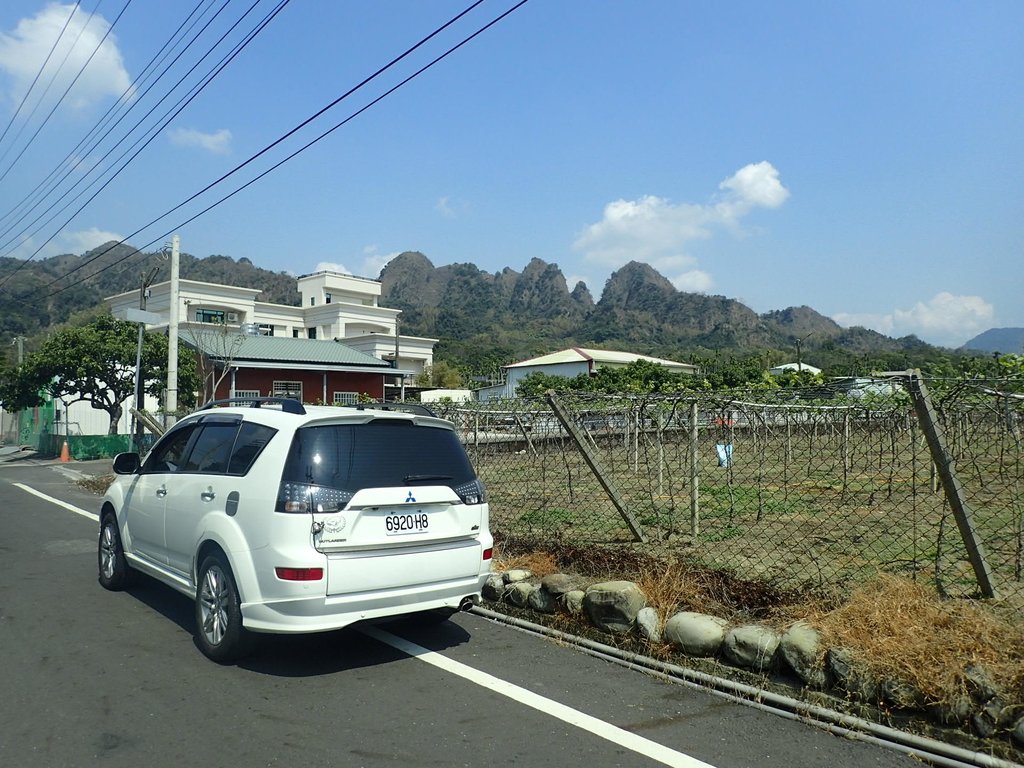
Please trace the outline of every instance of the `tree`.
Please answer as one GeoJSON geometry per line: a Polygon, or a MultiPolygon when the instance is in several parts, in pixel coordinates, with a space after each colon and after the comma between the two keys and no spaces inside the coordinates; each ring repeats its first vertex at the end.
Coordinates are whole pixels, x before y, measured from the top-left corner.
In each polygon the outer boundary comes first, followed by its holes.
{"type": "Polygon", "coordinates": [[[245,340],[245,336],[228,328],[227,323],[222,323],[190,328],[189,335],[196,346],[196,372],[200,382],[200,400],[205,403],[214,399],[219,386],[231,369],[231,364],[245,340]]]}
{"type": "MultiPolygon", "coordinates": [[[[133,395],[137,344],[137,325],[103,314],[84,326],[66,328],[54,333],[4,382],[0,392],[5,407],[18,409],[41,404],[39,393],[43,392],[68,404],[81,401],[90,403],[92,408],[105,411],[110,417],[109,434],[116,434],[124,401],[133,395]]],[[[158,397],[166,381],[167,339],[162,333],[145,333],[142,352],[142,371],[144,391],[158,397]]],[[[193,404],[196,379],[194,358],[186,349],[184,355],[179,354],[179,389],[183,391],[182,405],[193,404]]]]}
{"type": "Polygon", "coordinates": [[[464,384],[463,374],[457,368],[443,361],[436,361],[433,365],[428,367],[414,378],[417,386],[430,386],[440,388],[454,389],[461,388],[464,384]]]}

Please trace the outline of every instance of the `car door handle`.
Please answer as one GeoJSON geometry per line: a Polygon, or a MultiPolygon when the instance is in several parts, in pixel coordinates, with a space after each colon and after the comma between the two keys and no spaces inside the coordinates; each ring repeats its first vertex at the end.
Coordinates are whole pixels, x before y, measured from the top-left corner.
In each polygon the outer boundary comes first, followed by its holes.
{"type": "Polygon", "coordinates": [[[163,498],[167,495],[167,491],[166,486],[162,485],[156,489],[155,493],[157,497],[163,498]]]}
{"type": "Polygon", "coordinates": [[[215,498],[215,494],[212,487],[201,493],[200,496],[201,500],[207,502],[211,501],[215,498]]]}

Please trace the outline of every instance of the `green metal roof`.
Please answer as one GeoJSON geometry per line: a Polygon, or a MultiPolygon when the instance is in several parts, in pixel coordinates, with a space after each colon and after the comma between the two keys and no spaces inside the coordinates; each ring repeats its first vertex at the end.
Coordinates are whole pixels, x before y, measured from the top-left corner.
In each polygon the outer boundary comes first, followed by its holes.
{"type": "Polygon", "coordinates": [[[216,359],[229,358],[235,362],[253,362],[270,363],[354,366],[390,369],[392,364],[334,341],[234,334],[225,336],[197,333],[183,328],[180,339],[190,346],[204,351],[209,357],[216,359]]]}

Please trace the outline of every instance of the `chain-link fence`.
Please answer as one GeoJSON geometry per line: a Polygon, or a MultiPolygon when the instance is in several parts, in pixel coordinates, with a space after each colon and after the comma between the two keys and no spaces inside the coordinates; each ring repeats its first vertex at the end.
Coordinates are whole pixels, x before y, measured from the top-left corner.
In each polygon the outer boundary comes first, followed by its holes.
{"type": "Polygon", "coordinates": [[[651,553],[677,555],[702,564],[788,587],[843,587],[883,571],[930,578],[948,595],[984,594],[954,511],[963,511],[961,522],[970,524],[997,593],[1024,606],[1024,466],[1021,455],[1024,397],[1006,392],[1005,381],[944,388],[936,381],[932,401],[964,505],[951,505],[928,442],[937,436],[924,429],[905,379],[862,387],[791,389],[725,395],[717,393],[639,396],[562,393],[543,399],[447,406],[439,414],[454,421],[488,490],[494,531],[542,546],[642,543],[651,553]]]}

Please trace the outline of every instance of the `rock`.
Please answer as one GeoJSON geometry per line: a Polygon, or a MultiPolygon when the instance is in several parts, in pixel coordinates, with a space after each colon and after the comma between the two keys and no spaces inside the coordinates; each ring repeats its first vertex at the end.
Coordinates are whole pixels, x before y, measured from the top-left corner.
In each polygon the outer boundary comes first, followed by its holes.
{"type": "Polygon", "coordinates": [[[521,607],[527,607],[530,595],[537,587],[527,582],[520,581],[513,584],[506,590],[506,600],[514,605],[521,607]]]}
{"type": "Polygon", "coordinates": [[[645,607],[646,599],[635,583],[627,581],[612,581],[592,585],[586,590],[583,602],[583,608],[592,623],[599,628],[610,633],[622,634],[629,632],[632,628],[639,610],[645,607]]]}
{"type": "Polygon", "coordinates": [[[1023,716],[1017,720],[1012,730],[1011,734],[1014,741],[1020,746],[1024,746],[1024,716],[1023,716]]]}
{"type": "Polygon", "coordinates": [[[973,711],[974,703],[971,697],[966,695],[956,696],[952,701],[936,704],[929,708],[929,712],[938,723],[945,726],[958,727],[969,723],[973,711]]]}
{"type": "Polygon", "coordinates": [[[973,698],[980,703],[985,703],[999,694],[999,692],[988,673],[981,665],[971,664],[965,670],[964,676],[967,684],[967,688],[973,698]]]}
{"type": "Polygon", "coordinates": [[[572,616],[579,616],[583,611],[583,602],[586,594],[581,590],[574,590],[565,594],[562,599],[566,609],[572,616]]]}
{"type": "Polygon", "coordinates": [[[641,636],[653,643],[661,643],[660,618],[656,610],[650,607],[644,607],[637,613],[636,622],[637,628],[641,636]]]}
{"type": "Polygon", "coordinates": [[[563,595],[573,590],[573,581],[571,577],[565,574],[559,573],[555,573],[544,577],[541,581],[541,586],[553,596],[558,597],[563,595]]]}
{"type": "Polygon", "coordinates": [[[908,710],[922,707],[924,703],[924,696],[916,687],[905,681],[895,678],[886,678],[881,681],[879,689],[882,700],[895,708],[908,710]]]}
{"type": "Polygon", "coordinates": [[[557,604],[556,599],[552,594],[542,587],[539,587],[532,590],[529,595],[527,602],[529,607],[536,611],[544,613],[555,613],[557,604]]]}
{"type": "Polygon", "coordinates": [[[862,701],[869,702],[877,701],[879,696],[878,686],[860,663],[856,661],[851,651],[845,648],[834,648],[829,650],[826,656],[827,669],[834,685],[862,701]]]}
{"type": "Polygon", "coordinates": [[[717,617],[694,612],[681,612],[669,618],[664,627],[664,638],[687,654],[697,656],[713,656],[717,654],[724,640],[727,623],[724,619],[717,617]]]}
{"type": "Polygon", "coordinates": [[[823,688],[826,681],[821,656],[821,637],[817,630],[805,622],[799,621],[788,628],[780,640],[779,653],[787,664],[804,684],[816,688],[823,688]]]}
{"type": "Polygon", "coordinates": [[[505,572],[503,577],[506,584],[510,584],[524,581],[530,578],[532,574],[529,570],[521,569],[514,569],[505,572]]]}
{"type": "Polygon", "coordinates": [[[495,602],[500,601],[505,591],[504,580],[501,574],[491,574],[486,580],[482,589],[482,594],[484,598],[495,602]]]}
{"type": "Polygon", "coordinates": [[[736,665],[760,671],[766,671],[770,667],[780,641],[779,634],[769,628],[758,625],[746,625],[731,629],[725,635],[723,645],[723,653],[728,660],[736,665]]]}

